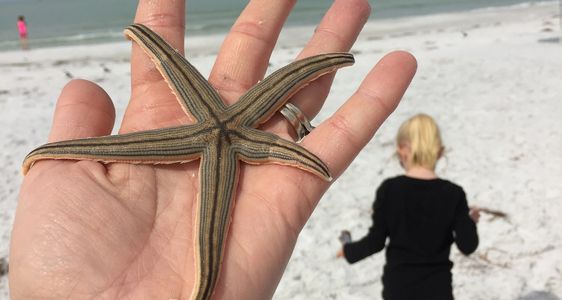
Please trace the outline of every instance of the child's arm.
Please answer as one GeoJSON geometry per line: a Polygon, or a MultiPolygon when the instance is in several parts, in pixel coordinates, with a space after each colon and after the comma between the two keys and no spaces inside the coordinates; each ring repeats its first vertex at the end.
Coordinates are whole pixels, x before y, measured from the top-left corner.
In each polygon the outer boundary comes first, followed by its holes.
{"type": "Polygon", "coordinates": [[[343,246],[343,255],[349,263],[354,263],[382,250],[385,246],[386,238],[389,235],[384,217],[385,216],[384,209],[384,190],[383,185],[377,190],[376,199],[373,206],[373,212],[372,217],[373,223],[367,235],[359,241],[348,243],[343,246]]]}
{"type": "Polygon", "coordinates": [[[479,242],[478,237],[476,225],[474,221],[470,216],[467,202],[465,193],[461,189],[461,197],[456,209],[455,216],[454,228],[455,242],[458,248],[463,254],[468,255],[476,250],[479,242]]]}

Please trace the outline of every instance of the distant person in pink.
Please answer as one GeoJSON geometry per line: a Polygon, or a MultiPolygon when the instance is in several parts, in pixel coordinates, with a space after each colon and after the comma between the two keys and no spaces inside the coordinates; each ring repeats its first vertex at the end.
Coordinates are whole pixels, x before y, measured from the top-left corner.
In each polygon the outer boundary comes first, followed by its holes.
{"type": "Polygon", "coordinates": [[[27,26],[25,21],[24,16],[19,16],[18,19],[17,25],[19,33],[20,39],[21,48],[25,50],[29,49],[28,48],[27,31],[27,26]]]}

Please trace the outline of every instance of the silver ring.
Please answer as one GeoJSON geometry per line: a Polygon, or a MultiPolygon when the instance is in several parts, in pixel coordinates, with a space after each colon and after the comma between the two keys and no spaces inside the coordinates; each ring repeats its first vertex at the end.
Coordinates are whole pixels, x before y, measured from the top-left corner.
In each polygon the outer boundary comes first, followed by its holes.
{"type": "Polygon", "coordinates": [[[300,142],[305,136],[311,132],[314,128],[308,119],[300,109],[291,103],[286,103],[284,107],[279,111],[289,122],[295,131],[297,135],[297,142],[300,142]]]}

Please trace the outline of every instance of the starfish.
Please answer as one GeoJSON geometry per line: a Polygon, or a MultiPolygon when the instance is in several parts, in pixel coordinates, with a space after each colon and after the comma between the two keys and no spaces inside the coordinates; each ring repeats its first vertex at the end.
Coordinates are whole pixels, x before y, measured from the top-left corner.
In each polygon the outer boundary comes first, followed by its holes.
{"type": "Polygon", "coordinates": [[[24,175],[36,161],[46,159],[90,160],[105,163],[162,164],[183,163],[200,159],[199,180],[199,189],[194,237],[196,276],[195,286],[192,293],[192,299],[208,299],[212,296],[220,271],[239,172],[239,160],[252,164],[274,163],[293,166],[312,173],[326,180],[332,180],[326,165],[316,156],[297,144],[256,128],[267,120],[285,104],[299,89],[320,76],[341,67],[353,64],[353,55],[346,53],[322,54],[294,62],[276,71],[250,89],[233,105],[226,106],[217,92],[189,62],[158,35],[144,25],[134,24],[125,28],[125,35],[140,45],[150,57],[172,90],[185,113],[193,117],[197,123],[173,127],[116,135],[80,139],[49,143],[39,147],[27,155],[23,163],[24,175]]]}

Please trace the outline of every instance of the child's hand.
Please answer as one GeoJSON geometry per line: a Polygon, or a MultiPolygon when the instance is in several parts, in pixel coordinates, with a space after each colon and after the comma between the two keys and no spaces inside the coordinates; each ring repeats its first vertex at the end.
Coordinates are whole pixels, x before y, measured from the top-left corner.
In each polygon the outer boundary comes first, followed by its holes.
{"type": "Polygon", "coordinates": [[[341,249],[337,252],[336,257],[336,258],[340,258],[344,257],[344,253],[343,248],[339,248],[341,249]]]}
{"type": "Polygon", "coordinates": [[[478,223],[480,216],[480,208],[476,207],[477,206],[472,206],[471,208],[470,206],[469,214],[470,218],[476,223],[478,223]]]}

